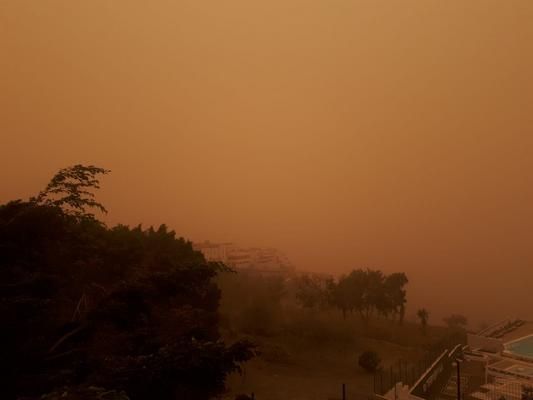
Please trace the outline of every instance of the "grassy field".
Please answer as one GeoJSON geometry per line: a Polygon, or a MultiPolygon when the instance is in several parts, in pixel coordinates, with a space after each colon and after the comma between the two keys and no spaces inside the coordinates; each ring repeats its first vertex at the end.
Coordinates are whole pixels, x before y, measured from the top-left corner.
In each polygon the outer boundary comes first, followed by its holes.
{"type": "Polygon", "coordinates": [[[391,321],[375,320],[367,328],[355,317],[345,321],[338,315],[327,314],[293,320],[281,330],[265,335],[243,335],[229,331],[225,331],[226,341],[245,337],[257,343],[260,355],[246,364],[243,375],[233,374],[227,381],[229,391],[226,398],[233,399],[237,394],[254,392],[257,400],[327,400],[340,398],[342,382],[346,384],[348,399],[368,399],[373,392],[373,375],[366,372],[358,366],[358,355],[365,350],[374,350],[379,354],[384,370],[401,360],[405,363],[416,363],[426,355],[424,348],[444,334],[444,329],[432,328],[424,336],[417,325],[408,322],[401,327],[391,321]],[[299,329],[291,328],[295,323],[299,329]]]}

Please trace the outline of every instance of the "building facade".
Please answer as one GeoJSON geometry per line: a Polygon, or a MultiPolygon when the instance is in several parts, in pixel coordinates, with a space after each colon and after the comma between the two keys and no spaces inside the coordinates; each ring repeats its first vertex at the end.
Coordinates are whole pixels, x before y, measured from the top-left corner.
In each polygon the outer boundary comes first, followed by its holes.
{"type": "Polygon", "coordinates": [[[533,322],[529,322],[519,319],[508,319],[477,333],[468,335],[468,342],[471,356],[483,360],[485,364],[486,384],[477,392],[472,395],[473,399],[486,400],[533,400],[533,322]]]}
{"type": "Polygon", "coordinates": [[[207,261],[211,261],[222,262],[228,266],[237,270],[245,270],[265,274],[285,274],[290,272],[294,269],[290,261],[286,255],[277,249],[271,248],[262,248],[256,247],[248,248],[240,247],[232,243],[214,243],[209,241],[193,243],[193,248],[198,251],[202,252],[207,261]]]}

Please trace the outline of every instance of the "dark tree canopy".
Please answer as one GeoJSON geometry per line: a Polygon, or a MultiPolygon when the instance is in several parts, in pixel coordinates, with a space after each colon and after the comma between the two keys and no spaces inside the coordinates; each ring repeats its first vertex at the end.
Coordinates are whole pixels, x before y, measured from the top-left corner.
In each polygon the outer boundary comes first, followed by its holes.
{"type": "Polygon", "coordinates": [[[328,305],[328,294],[327,292],[329,280],[318,276],[308,275],[304,275],[298,279],[296,283],[296,300],[302,307],[311,309],[324,307],[324,306],[328,305]]]}
{"type": "Polygon", "coordinates": [[[109,174],[109,170],[91,165],[87,166],[79,164],[73,166],[61,169],[54,176],[45,189],[32,199],[37,204],[62,208],[65,213],[81,218],[86,217],[92,218],[95,216],[88,210],[96,209],[104,213],[108,213],[103,205],[95,200],[95,195],[91,190],[100,189],[99,175],[109,174]]]}
{"type": "Polygon", "coordinates": [[[419,318],[421,325],[422,330],[425,332],[427,328],[429,317],[429,312],[424,308],[422,308],[417,311],[417,317],[419,318]]]}
{"type": "Polygon", "coordinates": [[[400,322],[402,322],[405,310],[406,296],[405,286],[409,281],[404,273],[395,273],[388,275],[383,274],[380,270],[358,269],[352,271],[350,274],[343,276],[336,282],[329,282],[328,286],[329,288],[328,298],[331,304],[341,310],[345,316],[349,312],[358,312],[363,320],[368,321],[373,314],[377,313],[386,317],[399,317],[400,322]]]}
{"type": "Polygon", "coordinates": [[[238,342],[229,346],[221,341],[218,329],[218,312],[220,292],[213,279],[221,268],[220,264],[210,263],[185,240],[163,225],[159,229],[122,226],[108,228],[90,216],[86,218],[86,206],[100,208],[94,200],[83,200],[85,189],[99,187],[94,175],[102,169],[81,167],[63,170],[43,193],[29,202],[15,201],[0,206],[0,311],[3,339],[0,343],[0,383],[2,387],[2,398],[13,399],[20,397],[37,398],[46,393],[72,393],[72,399],[94,386],[125,393],[132,399],[207,399],[223,390],[225,377],[229,372],[240,370],[240,363],[253,356],[253,348],[248,342],[238,342]],[[49,194],[72,193],[57,200],[49,200],[49,194]]]}

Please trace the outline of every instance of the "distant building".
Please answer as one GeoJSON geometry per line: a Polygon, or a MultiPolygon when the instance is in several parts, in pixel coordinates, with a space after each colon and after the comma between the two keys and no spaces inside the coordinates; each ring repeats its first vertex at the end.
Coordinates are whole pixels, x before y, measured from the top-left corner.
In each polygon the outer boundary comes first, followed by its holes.
{"type": "Polygon", "coordinates": [[[221,262],[226,263],[228,262],[228,249],[233,246],[232,243],[213,243],[209,241],[197,243],[192,244],[194,249],[201,252],[204,256],[207,261],[221,262]]]}
{"type": "Polygon", "coordinates": [[[533,323],[518,319],[509,319],[474,334],[468,334],[468,345],[455,347],[451,352],[443,352],[418,378],[418,374],[408,374],[409,368],[405,366],[399,370],[381,371],[374,380],[374,387],[377,398],[385,400],[457,400],[458,382],[462,400],[533,400],[533,323]],[[458,381],[457,371],[461,373],[458,381]],[[456,367],[459,362],[459,371],[456,367]]]}
{"type": "Polygon", "coordinates": [[[202,252],[207,261],[215,261],[222,262],[232,268],[239,270],[246,270],[253,272],[264,274],[286,274],[294,269],[291,263],[286,255],[278,250],[273,248],[244,248],[237,246],[232,243],[215,243],[208,241],[193,244],[194,249],[202,252]]]}
{"type": "Polygon", "coordinates": [[[529,322],[518,319],[508,319],[477,333],[468,335],[468,343],[473,355],[485,361],[486,384],[478,392],[473,394],[473,398],[481,400],[533,400],[533,322],[529,322]]]}

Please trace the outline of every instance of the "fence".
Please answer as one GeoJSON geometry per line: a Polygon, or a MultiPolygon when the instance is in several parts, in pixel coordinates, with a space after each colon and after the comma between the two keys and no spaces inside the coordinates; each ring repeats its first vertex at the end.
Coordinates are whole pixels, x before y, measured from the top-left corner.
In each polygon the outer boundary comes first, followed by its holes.
{"type": "Polygon", "coordinates": [[[383,395],[392,390],[397,382],[401,382],[410,387],[415,384],[421,375],[429,368],[440,353],[433,353],[428,355],[418,362],[407,362],[400,360],[396,363],[385,368],[375,373],[373,379],[374,394],[383,395]]]}
{"type": "MultiPolygon", "coordinates": [[[[335,400],[348,400],[347,389],[347,385],[344,383],[340,385],[339,390],[339,397],[335,397],[335,400]]],[[[238,400],[256,400],[256,397],[254,393],[251,393],[251,395],[241,395],[235,398],[238,400]]],[[[368,396],[367,400],[377,400],[372,396],[368,396]]],[[[355,398],[351,397],[349,398],[355,400],[355,398]]],[[[330,396],[329,400],[333,399],[330,396]]],[[[361,397],[357,397],[358,400],[361,397]]]]}
{"type": "Polygon", "coordinates": [[[462,352],[462,345],[457,345],[452,350],[443,352],[443,354],[438,358],[420,379],[411,389],[411,393],[418,397],[433,398],[442,390],[455,370],[454,364],[462,352]]]}
{"type": "Polygon", "coordinates": [[[394,388],[396,382],[400,382],[410,387],[413,394],[418,396],[425,395],[437,380],[442,376],[449,376],[451,372],[453,362],[461,349],[461,345],[457,345],[451,351],[445,350],[441,352],[433,352],[429,353],[421,360],[415,363],[408,363],[401,360],[390,366],[375,373],[373,380],[374,393],[382,396],[394,388]]]}

